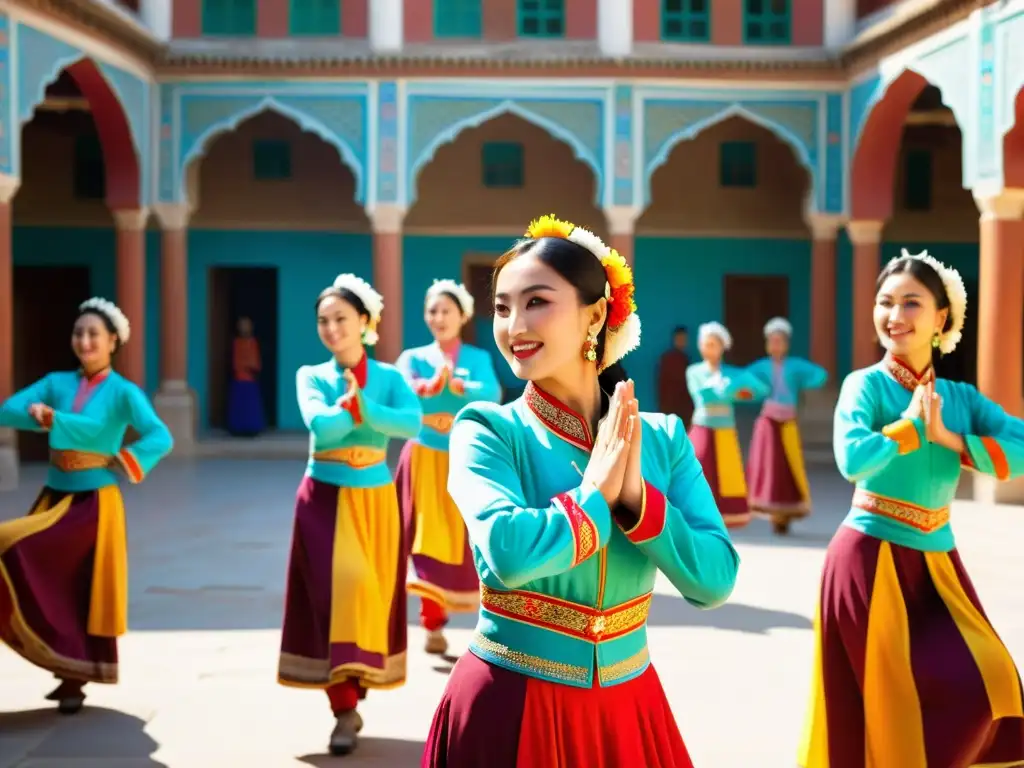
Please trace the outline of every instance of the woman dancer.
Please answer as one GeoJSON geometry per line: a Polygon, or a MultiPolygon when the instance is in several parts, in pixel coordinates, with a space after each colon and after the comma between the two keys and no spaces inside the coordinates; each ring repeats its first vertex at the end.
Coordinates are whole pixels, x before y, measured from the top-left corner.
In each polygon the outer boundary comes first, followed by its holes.
{"type": "Polygon", "coordinates": [[[243,317],[238,320],[238,336],[233,340],[232,363],[233,376],[229,392],[228,427],[230,433],[237,436],[255,437],[265,429],[265,422],[262,399],[258,377],[262,368],[259,342],[253,335],[253,328],[251,318],[243,317]]]}
{"type": "Polygon", "coordinates": [[[1024,765],[1024,712],[1019,675],[1011,657],[990,624],[956,550],[949,515],[962,467],[1004,479],[1024,473],[1024,422],[1011,417],[969,385],[935,379],[932,354],[952,352],[960,340],[968,298],[959,274],[924,253],[913,255],[890,261],[878,278],[874,320],[876,332],[887,353],[882,362],[850,374],[843,383],[835,416],[834,449],[840,472],[856,484],[850,513],[828,547],[815,626],[816,652],[813,691],[800,758],[803,768],[863,768],[867,766],[915,768],[1024,765]]]}
{"type": "Polygon", "coordinates": [[[640,342],[632,275],[625,261],[592,233],[545,216],[494,266],[494,340],[517,376],[529,382],[522,397],[509,405],[472,404],[459,413],[452,433],[449,490],[467,522],[482,585],[480,619],[468,653],[455,666],[433,722],[422,765],[467,768],[568,768],[582,765],[688,767],[692,764],[648,655],[646,620],[657,570],[663,571],[688,601],[706,609],[722,603],[732,590],[739,562],[678,416],[639,413],[633,387],[617,362],[640,342]]]}
{"type": "Polygon", "coordinates": [[[419,437],[406,443],[395,475],[404,519],[406,545],[410,547],[417,580],[409,584],[408,591],[421,597],[421,624],[427,631],[426,652],[443,655],[449,646],[443,632],[450,612],[474,612],[479,604],[479,584],[462,517],[447,491],[448,469],[448,438],[455,415],[464,405],[477,400],[498,402],[501,390],[488,352],[462,343],[459,334],[474,314],[474,299],[463,285],[447,280],[435,280],[426,295],[425,320],[436,342],[403,352],[396,364],[419,397],[425,415],[419,437]]]}
{"type": "Polygon", "coordinates": [[[297,493],[278,678],[282,685],[325,689],[337,722],[328,744],[332,754],[347,754],[355,748],[362,721],[355,708],[368,688],[387,689],[404,685],[406,670],[406,572],[401,522],[396,492],[386,460],[390,438],[412,438],[420,430],[421,412],[416,396],[393,366],[368,360],[364,346],[375,344],[384,300],[367,282],[352,274],[342,274],[316,300],[318,334],[333,358],[322,364],[300,368],[297,373],[297,397],[303,420],[311,434],[310,459],[297,493]]]}
{"type": "Polygon", "coordinates": [[[130,338],[130,324],[122,312],[109,301],[95,297],[81,304],[70,341],[81,366],[78,371],[53,372],[0,405],[0,427],[49,432],[50,462],[46,483],[26,517],[0,524],[0,639],[30,662],[53,673],[61,683],[46,698],[57,702],[60,713],[73,714],[83,707],[85,683],[116,683],[118,679],[117,638],[127,630],[127,547],[124,508],[115,470],[121,470],[131,483],[139,483],[172,448],[172,438],[141,389],[110,369],[113,356],[130,338]],[[139,439],[127,447],[122,444],[128,426],[139,432],[139,439]]]}
{"type": "Polygon", "coordinates": [[[798,398],[802,390],[821,388],[827,382],[827,371],[819,365],[788,355],[792,330],[791,324],[785,318],[775,317],[764,326],[767,356],[749,366],[747,372],[761,381],[770,391],[754,427],[749,459],[750,508],[769,518],[776,534],[787,534],[792,520],[807,516],[810,512],[810,495],[797,419],[798,398]]]}
{"type": "Polygon", "coordinates": [[[698,330],[698,346],[703,362],[690,365],[686,372],[687,387],[695,405],[693,420],[689,435],[694,451],[714,494],[717,505],[727,526],[735,529],[747,525],[751,518],[747,500],[747,486],[744,473],[743,458],[736,430],[733,402],[766,396],[768,389],[757,378],[746,374],[743,369],[722,363],[723,353],[732,347],[732,337],[728,330],[718,322],[701,324],[698,330]]]}

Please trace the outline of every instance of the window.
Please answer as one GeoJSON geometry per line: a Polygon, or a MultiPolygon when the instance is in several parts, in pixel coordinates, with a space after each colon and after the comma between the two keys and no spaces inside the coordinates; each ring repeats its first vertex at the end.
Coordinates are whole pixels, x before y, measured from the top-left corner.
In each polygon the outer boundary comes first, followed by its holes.
{"type": "Polygon", "coordinates": [[[755,187],[757,182],[757,161],[756,144],[752,142],[723,142],[720,147],[720,186],[725,187],[755,187]]]}
{"type": "Polygon", "coordinates": [[[290,0],[289,20],[290,34],[298,36],[335,36],[340,34],[341,30],[340,4],[341,0],[290,0]]]}
{"type": "Polygon", "coordinates": [[[273,180],[286,180],[291,178],[291,148],[288,141],[263,139],[253,141],[253,175],[256,180],[264,181],[273,180]]]}
{"type": "Polygon", "coordinates": [[[484,186],[490,188],[515,188],[522,187],[524,183],[524,152],[522,144],[511,142],[492,142],[484,144],[482,152],[482,181],[484,186]]]}
{"type": "Polygon", "coordinates": [[[436,37],[463,38],[482,38],[482,0],[434,0],[434,24],[436,37]]]}
{"type": "Polygon", "coordinates": [[[77,136],[75,142],[74,149],[73,188],[74,196],[79,199],[103,199],[105,195],[105,169],[102,145],[97,134],[90,133],[77,136]]]}
{"type": "Polygon", "coordinates": [[[744,0],[744,39],[747,44],[758,45],[768,45],[789,44],[791,35],[790,0],[744,0]]]}
{"type": "Polygon", "coordinates": [[[255,35],[256,29],[256,14],[257,0],[203,0],[202,7],[202,30],[204,35],[226,35],[249,36],[255,35]]]}
{"type": "Polygon", "coordinates": [[[920,149],[909,149],[904,156],[904,177],[903,200],[905,209],[911,211],[929,211],[932,207],[933,165],[932,153],[928,150],[920,149]]]}
{"type": "Polygon", "coordinates": [[[565,30],[565,23],[564,0],[518,0],[518,31],[520,36],[529,37],[563,37],[565,30]]]}
{"type": "Polygon", "coordinates": [[[705,42],[710,40],[709,0],[663,0],[662,15],[662,39],[672,41],[682,41],[705,42]]]}

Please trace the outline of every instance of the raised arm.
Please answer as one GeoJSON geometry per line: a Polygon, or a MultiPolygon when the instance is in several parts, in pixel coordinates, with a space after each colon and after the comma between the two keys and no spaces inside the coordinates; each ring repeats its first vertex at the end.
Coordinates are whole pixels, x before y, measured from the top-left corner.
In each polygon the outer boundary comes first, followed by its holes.
{"type": "MultiPolygon", "coordinates": [[[[624,531],[628,539],[638,546],[667,577],[687,601],[700,608],[713,608],[725,602],[735,585],[739,564],[739,556],[732,544],[709,486],[678,416],[669,416],[670,476],[664,489],[657,487],[645,478],[640,514],[632,527],[624,531]]],[[[645,437],[650,434],[651,427],[644,425],[645,437]]]]}
{"type": "Polygon", "coordinates": [[[877,404],[871,384],[861,372],[855,372],[844,380],[834,415],[833,444],[835,458],[840,473],[853,483],[868,477],[885,468],[896,456],[912,452],[921,447],[923,440],[923,422],[919,419],[900,419],[875,432],[873,425],[877,404]]]}
{"type": "Polygon", "coordinates": [[[29,407],[36,403],[41,403],[52,407],[51,374],[14,394],[0,406],[0,426],[19,430],[40,432],[45,431],[45,427],[37,422],[28,412],[29,407]]]}
{"type": "Polygon", "coordinates": [[[961,463],[972,470],[1004,480],[1015,478],[1024,474],[1024,421],[1009,415],[998,405],[977,391],[973,386],[967,390],[970,399],[972,434],[963,435],[965,449],[961,456],[961,463]]]}
{"type": "Polygon", "coordinates": [[[163,458],[170,453],[173,447],[173,440],[169,430],[159,418],[146,394],[136,385],[130,384],[125,388],[121,406],[128,422],[140,435],[139,439],[131,445],[122,448],[117,455],[117,459],[132,484],[140,483],[156,465],[163,458]]]}
{"type": "Polygon", "coordinates": [[[793,367],[796,380],[800,389],[817,389],[823,387],[828,381],[828,371],[823,367],[805,359],[799,358],[789,358],[786,364],[793,367]]]}
{"type": "Polygon", "coordinates": [[[422,410],[417,395],[403,377],[392,371],[389,375],[386,404],[368,398],[364,393],[360,393],[360,410],[366,422],[376,431],[393,438],[413,438],[419,433],[422,422],[422,410]]]}
{"type": "Polygon", "coordinates": [[[312,368],[304,366],[298,370],[296,378],[296,388],[298,404],[304,423],[318,443],[336,444],[345,438],[355,426],[354,418],[350,411],[333,403],[329,403],[313,372],[312,368]]]}
{"type": "Polygon", "coordinates": [[[471,408],[457,418],[450,440],[450,464],[448,490],[466,522],[470,538],[489,570],[508,588],[516,588],[536,579],[563,573],[585,561],[606,545],[611,531],[611,515],[608,505],[595,486],[580,486],[556,495],[546,507],[527,507],[521,481],[515,468],[510,444],[497,434],[479,412],[471,408]]]}
{"type": "Polygon", "coordinates": [[[737,368],[729,371],[719,394],[733,401],[751,401],[762,400],[771,393],[771,386],[759,376],[751,373],[746,369],[737,368]]]}
{"type": "Polygon", "coordinates": [[[489,354],[485,353],[474,359],[474,365],[468,376],[457,380],[462,382],[462,396],[471,401],[501,402],[501,387],[491,359],[489,354]]]}

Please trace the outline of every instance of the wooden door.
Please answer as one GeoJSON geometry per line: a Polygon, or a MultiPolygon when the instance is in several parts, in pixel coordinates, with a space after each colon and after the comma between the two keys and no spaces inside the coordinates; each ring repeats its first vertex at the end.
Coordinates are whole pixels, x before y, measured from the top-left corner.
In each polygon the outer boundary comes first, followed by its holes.
{"type": "MultiPolygon", "coordinates": [[[[78,306],[90,296],[90,269],[85,266],[16,266],[13,271],[14,307],[14,384],[16,390],[26,387],[53,371],[76,370],[78,362],[71,348],[72,330],[78,315],[78,306]]],[[[18,432],[18,450],[23,461],[48,461],[48,437],[43,433],[18,432]]]]}
{"type": "Polygon", "coordinates": [[[497,348],[493,338],[493,306],[491,296],[491,285],[494,262],[499,258],[499,254],[471,254],[464,257],[463,270],[463,282],[474,298],[475,306],[474,319],[465,327],[463,335],[466,342],[482,348],[490,353],[495,371],[503,389],[503,401],[516,398],[524,385],[516,378],[497,348]]]}
{"type": "Polygon", "coordinates": [[[763,332],[764,323],[775,316],[788,317],[789,312],[788,295],[789,290],[788,277],[772,275],[761,276],[749,275],[725,275],[724,280],[724,322],[733,337],[733,348],[726,356],[727,361],[735,365],[746,365],[763,356],[765,347],[763,332]]]}

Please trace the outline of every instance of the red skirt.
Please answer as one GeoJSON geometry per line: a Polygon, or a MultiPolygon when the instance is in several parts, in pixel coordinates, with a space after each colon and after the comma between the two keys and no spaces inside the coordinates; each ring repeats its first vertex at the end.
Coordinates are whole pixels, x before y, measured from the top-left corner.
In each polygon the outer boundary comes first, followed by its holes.
{"type": "Polygon", "coordinates": [[[753,510],[781,523],[808,515],[810,511],[810,495],[798,429],[795,421],[777,421],[765,415],[760,415],[755,421],[748,464],[749,473],[750,505],[753,510]]]}
{"type": "Polygon", "coordinates": [[[747,490],[743,469],[743,460],[735,428],[715,429],[695,424],[690,429],[688,435],[726,526],[730,528],[740,528],[746,526],[751,520],[747,497],[747,490]]]}
{"type": "Polygon", "coordinates": [[[637,678],[613,687],[579,688],[532,678],[491,664],[468,652],[456,663],[430,729],[420,768],[629,768],[694,768],[654,668],[650,667],[637,678]]]}

